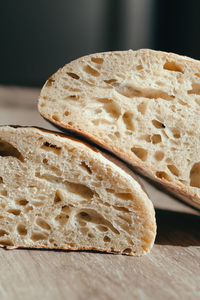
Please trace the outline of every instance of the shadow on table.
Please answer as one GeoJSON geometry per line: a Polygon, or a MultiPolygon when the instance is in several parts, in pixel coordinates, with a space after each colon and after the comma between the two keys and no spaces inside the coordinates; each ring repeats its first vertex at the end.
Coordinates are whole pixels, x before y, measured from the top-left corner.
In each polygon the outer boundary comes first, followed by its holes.
{"type": "Polygon", "coordinates": [[[157,231],[157,235],[155,243],[162,245],[170,245],[187,247],[188,246],[200,246],[200,215],[194,215],[189,213],[185,213],[167,210],[160,209],[156,209],[157,231]]]}

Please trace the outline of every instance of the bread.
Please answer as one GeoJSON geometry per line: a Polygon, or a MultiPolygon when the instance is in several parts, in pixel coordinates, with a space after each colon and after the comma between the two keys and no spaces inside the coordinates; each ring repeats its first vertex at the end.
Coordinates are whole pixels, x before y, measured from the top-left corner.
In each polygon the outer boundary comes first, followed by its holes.
{"type": "Polygon", "coordinates": [[[138,51],[111,52],[89,55],[71,62],[65,66],[47,80],[40,94],[38,107],[42,116],[56,125],[68,130],[81,134],[114,153],[129,163],[144,175],[159,183],[181,199],[200,209],[200,62],[189,58],[173,54],[142,49],[138,51]]]}
{"type": "Polygon", "coordinates": [[[137,181],[133,177],[107,158],[96,149],[85,144],[57,133],[28,127],[15,128],[3,125],[0,130],[0,245],[9,248],[23,247],[30,248],[38,248],[84,250],[94,250],[140,256],[149,252],[154,242],[156,230],[154,211],[152,203],[137,181]]]}

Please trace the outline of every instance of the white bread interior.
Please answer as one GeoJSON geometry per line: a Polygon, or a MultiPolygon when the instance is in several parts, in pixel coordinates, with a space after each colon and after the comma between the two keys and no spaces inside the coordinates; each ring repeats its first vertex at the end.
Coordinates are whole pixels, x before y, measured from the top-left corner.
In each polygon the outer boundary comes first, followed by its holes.
{"type": "Polygon", "coordinates": [[[21,247],[59,249],[84,250],[94,250],[132,255],[142,255],[149,252],[154,242],[156,230],[154,211],[151,201],[136,180],[122,169],[102,155],[98,150],[80,142],[55,133],[33,128],[24,127],[15,128],[3,125],[0,129],[0,245],[9,248],[21,247]]]}
{"type": "Polygon", "coordinates": [[[200,62],[189,58],[173,54],[143,49],[136,51],[111,52],[89,55],[69,63],[52,76],[45,84],[41,92],[38,105],[39,111],[43,117],[60,126],[81,133],[102,146],[110,150],[137,168],[140,172],[161,184],[177,196],[200,209],[200,62]]]}

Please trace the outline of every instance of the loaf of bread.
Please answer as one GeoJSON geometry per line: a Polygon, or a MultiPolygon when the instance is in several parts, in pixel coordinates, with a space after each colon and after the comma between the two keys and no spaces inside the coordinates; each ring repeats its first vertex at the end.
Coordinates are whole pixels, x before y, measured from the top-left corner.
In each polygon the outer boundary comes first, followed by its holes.
{"type": "Polygon", "coordinates": [[[23,247],[32,248],[66,249],[77,250],[93,250],[131,255],[142,255],[149,252],[154,242],[156,230],[154,210],[151,202],[139,184],[130,174],[106,157],[98,150],[86,144],[60,134],[35,128],[25,127],[16,128],[8,126],[2,126],[0,132],[0,245],[9,248],[23,247]]]}
{"type": "Polygon", "coordinates": [[[47,80],[40,94],[38,107],[42,116],[56,125],[81,134],[116,154],[144,174],[162,185],[177,196],[200,209],[200,62],[189,58],[173,54],[142,49],[138,51],[111,52],[89,55],[69,63],[47,80]]]}

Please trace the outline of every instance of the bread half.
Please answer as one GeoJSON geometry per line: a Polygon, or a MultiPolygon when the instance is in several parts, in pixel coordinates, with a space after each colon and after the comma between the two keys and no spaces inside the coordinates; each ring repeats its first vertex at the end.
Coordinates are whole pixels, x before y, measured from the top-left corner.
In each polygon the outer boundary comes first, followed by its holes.
{"type": "Polygon", "coordinates": [[[200,62],[183,56],[143,49],[138,51],[111,52],[89,55],[69,63],[52,76],[45,84],[40,94],[38,107],[42,116],[57,125],[69,130],[80,133],[107,149],[113,152],[136,168],[142,173],[162,185],[177,196],[200,209],[200,62]]]}
{"type": "Polygon", "coordinates": [[[0,245],[9,248],[21,247],[59,249],[84,250],[93,250],[131,255],[142,255],[149,252],[154,243],[156,228],[154,210],[150,200],[137,181],[121,168],[103,156],[98,150],[76,140],[55,133],[34,128],[14,127],[0,127],[0,245]]]}

